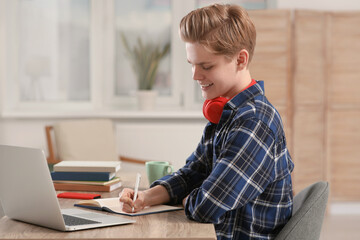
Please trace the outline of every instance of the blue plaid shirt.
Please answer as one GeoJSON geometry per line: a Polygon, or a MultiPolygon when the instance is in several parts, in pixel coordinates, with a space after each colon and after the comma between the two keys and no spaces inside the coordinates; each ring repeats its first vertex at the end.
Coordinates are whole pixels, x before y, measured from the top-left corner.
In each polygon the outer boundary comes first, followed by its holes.
{"type": "Polygon", "coordinates": [[[201,222],[214,224],[218,239],[273,239],[289,219],[292,213],[292,190],[291,175],[294,165],[288,152],[281,118],[276,109],[272,106],[264,95],[264,83],[260,81],[254,85],[238,94],[225,105],[219,124],[207,123],[200,143],[197,148],[187,160],[186,165],[173,174],[166,176],[152,184],[152,186],[161,184],[168,190],[173,204],[181,203],[182,199],[188,196],[185,206],[185,212],[188,218],[201,222]]]}

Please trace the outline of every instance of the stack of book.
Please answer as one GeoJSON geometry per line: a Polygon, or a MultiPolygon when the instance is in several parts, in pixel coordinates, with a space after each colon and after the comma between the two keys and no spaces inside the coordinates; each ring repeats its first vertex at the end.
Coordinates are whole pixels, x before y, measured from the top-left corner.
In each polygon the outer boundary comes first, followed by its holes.
{"type": "Polygon", "coordinates": [[[102,192],[109,192],[121,187],[121,183],[120,178],[116,177],[116,173],[120,170],[120,161],[63,161],[59,163],[54,165],[51,175],[55,189],[59,191],[79,191],[102,192]]]}

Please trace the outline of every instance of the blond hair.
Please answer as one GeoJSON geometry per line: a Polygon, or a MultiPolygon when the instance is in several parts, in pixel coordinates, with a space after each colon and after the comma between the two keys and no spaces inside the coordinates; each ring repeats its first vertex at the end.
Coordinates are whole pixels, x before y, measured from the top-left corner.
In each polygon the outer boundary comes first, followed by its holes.
{"type": "Polygon", "coordinates": [[[249,62],[251,61],[256,43],[256,32],[255,27],[248,14],[242,7],[235,5],[229,5],[215,4],[209,6],[197,9],[192,11],[183,18],[180,23],[180,36],[183,41],[187,42],[198,43],[204,46],[209,51],[217,55],[224,55],[231,58],[235,56],[241,49],[246,49],[249,53],[249,62]]]}

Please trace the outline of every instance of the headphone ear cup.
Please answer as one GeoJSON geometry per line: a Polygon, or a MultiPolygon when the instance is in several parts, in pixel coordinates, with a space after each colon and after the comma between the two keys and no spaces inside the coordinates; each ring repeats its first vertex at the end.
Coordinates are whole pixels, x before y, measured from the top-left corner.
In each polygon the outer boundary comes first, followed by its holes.
{"type": "Polygon", "coordinates": [[[206,119],[207,119],[211,122],[216,124],[219,123],[223,110],[223,109],[225,105],[228,101],[228,99],[223,97],[219,97],[214,99],[208,100],[206,100],[203,105],[203,113],[206,119]]]}

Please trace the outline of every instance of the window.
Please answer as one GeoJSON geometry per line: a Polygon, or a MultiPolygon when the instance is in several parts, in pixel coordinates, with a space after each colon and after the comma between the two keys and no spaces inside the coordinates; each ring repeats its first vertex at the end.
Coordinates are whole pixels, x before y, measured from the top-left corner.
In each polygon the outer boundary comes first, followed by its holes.
{"type": "MultiPolygon", "coordinates": [[[[121,36],[122,33],[132,47],[141,41],[143,45],[152,44],[150,45],[162,49],[166,44],[171,42],[172,9],[171,0],[156,1],[150,0],[145,1],[141,0],[125,1],[117,0],[115,3],[115,44],[116,48],[115,73],[115,86],[114,90],[116,95],[128,95],[136,90],[137,86],[136,76],[135,75],[128,57],[125,53],[124,45],[121,36]]],[[[171,69],[170,71],[171,60],[170,53],[160,62],[159,69],[154,88],[158,91],[160,95],[171,95],[171,69]]]]}
{"type": "Polygon", "coordinates": [[[89,10],[90,4],[88,0],[79,0],[75,1],[69,0],[58,1],[38,0],[21,0],[17,1],[8,1],[8,8],[12,10],[8,14],[7,42],[10,42],[7,57],[9,66],[13,71],[9,72],[8,82],[17,85],[18,103],[45,102],[63,102],[90,101],[90,80],[89,71],[90,67],[89,62],[90,51],[89,44],[90,12],[89,10]]]}
{"type": "Polygon", "coordinates": [[[7,69],[0,80],[5,89],[3,96],[3,108],[9,111],[20,110],[36,110],[53,111],[75,109],[92,110],[97,109],[124,110],[136,110],[136,101],[135,94],[137,87],[136,77],[129,59],[126,55],[121,35],[122,33],[132,46],[140,39],[144,44],[153,43],[161,47],[169,42],[171,47],[169,54],[161,60],[155,86],[158,93],[158,109],[187,109],[200,108],[202,101],[201,92],[198,86],[191,78],[191,69],[186,60],[185,46],[178,37],[178,25],[182,17],[193,9],[216,2],[230,3],[238,3],[249,9],[267,8],[270,1],[262,0],[236,0],[224,1],[202,0],[181,1],[171,0],[135,0],[131,1],[113,0],[102,1],[96,0],[0,0],[0,8],[6,9],[2,18],[6,36],[0,38],[1,69],[7,69]]]}

